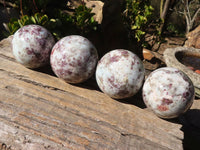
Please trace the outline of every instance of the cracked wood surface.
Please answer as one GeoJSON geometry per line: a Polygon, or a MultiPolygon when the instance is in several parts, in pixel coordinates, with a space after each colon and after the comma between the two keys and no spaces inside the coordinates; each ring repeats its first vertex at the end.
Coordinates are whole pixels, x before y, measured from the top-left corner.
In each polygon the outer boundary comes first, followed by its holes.
{"type": "MultiPolygon", "coordinates": [[[[68,84],[53,75],[50,69],[36,70],[28,69],[15,62],[15,59],[13,58],[10,45],[11,37],[8,38],[0,42],[0,149],[35,149],[48,149],[59,150],[66,149],[83,150],[87,149],[94,150],[104,149],[123,150],[137,150],[141,149],[156,150],[182,150],[184,146],[184,141],[185,135],[182,129],[183,125],[177,122],[164,120],[157,117],[150,111],[138,104],[142,99],[136,96],[124,101],[118,101],[110,98],[98,90],[95,80],[91,79],[83,85],[74,85],[68,84]]],[[[198,109],[199,102],[195,100],[195,105],[194,110],[198,109]]],[[[183,116],[182,122],[188,122],[183,116]]]]}

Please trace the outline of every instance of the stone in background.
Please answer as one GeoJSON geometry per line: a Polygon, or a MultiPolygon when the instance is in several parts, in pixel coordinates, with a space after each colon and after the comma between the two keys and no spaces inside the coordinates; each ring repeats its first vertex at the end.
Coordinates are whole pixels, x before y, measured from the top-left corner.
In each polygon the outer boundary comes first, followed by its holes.
{"type": "Polygon", "coordinates": [[[186,35],[187,39],[186,43],[185,41],[185,46],[188,47],[192,47],[200,49],[200,25],[192,31],[190,32],[186,35]]]}

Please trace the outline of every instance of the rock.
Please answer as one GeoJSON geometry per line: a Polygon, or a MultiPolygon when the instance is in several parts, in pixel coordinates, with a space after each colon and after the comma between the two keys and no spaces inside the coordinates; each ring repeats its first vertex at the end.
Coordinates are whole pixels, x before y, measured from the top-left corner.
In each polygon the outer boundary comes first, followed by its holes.
{"type": "Polygon", "coordinates": [[[94,16],[95,21],[97,21],[100,25],[103,17],[102,12],[102,11],[104,3],[102,1],[86,0],[70,0],[67,2],[67,6],[71,9],[73,10],[79,6],[83,4],[87,5],[85,6],[92,9],[92,13],[96,14],[94,16]]]}
{"type": "Polygon", "coordinates": [[[161,66],[161,63],[164,62],[163,56],[160,54],[156,52],[154,52],[145,48],[143,48],[143,59],[144,57],[143,63],[146,70],[153,71],[161,66]]]}
{"type": "Polygon", "coordinates": [[[164,63],[165,61],[162,54],[161,54],[157,52],[152,51],[145,48],[143,48],[143,55],[144,59],[145,59],[149,61],[153,60],[153,58],[155,58],[159,60],[164,63]]]}
{"type": "Polygon", "coordinates": [[[100,24],[101,24],[103,16],[102,14],[103,8],[104,3],[100,1],[87,1],[89,2],[84,2],[86,3],[86,7],[91,8],[92,8],[92,13],[95,13],[94,17],[95,21],[96,21],[100,24]]]}
{"type": "Polygon", "coordinates": [[[195,70],[196,73],[200,74],[200,70],[195,70]]]}
{"type": "Polygon", "coordinates": [[[144,59],[149,60],[150,60],[156,56],[149,50],[145,48],[143,48],[143,55],[144,59]]]}
{"type": "Polygon", "coordinates": [[[78,7],[78,6],[82,4],[82,0],[70,0],[67,2],[67,6],[71,9],[74,9],[78,7]]]}
{"type": "Polygon", "coordinates": [[[175,48],[169,48],[165,50],[164,55],[165,62],[168,67],[173,67],[178,69],[182,71],[188,75],[192,81],[195,87],[195,92],[197,97],[200,97],[200,75],[189,68],[180,62],[177,58],[181,57],[181,58],[185,55],[189,54],[195,56],[200,56],[200,49],[191,48],[183,47],[179,47],[175,48]]]}
{"type": "Polygon", "coordinates": [[[190,32],[186,35],[187,37],[187,41],[186,41],[184,46],[188,47],[192,47],[200,49],[200,24],[197,28],[190,32]]]}

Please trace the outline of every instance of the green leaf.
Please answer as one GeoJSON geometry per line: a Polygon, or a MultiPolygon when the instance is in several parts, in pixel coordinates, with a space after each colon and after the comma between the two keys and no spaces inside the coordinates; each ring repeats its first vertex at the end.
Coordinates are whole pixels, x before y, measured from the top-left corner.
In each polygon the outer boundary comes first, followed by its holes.
{"type": "Polygon", "coordinates": [[[39,13],[35,13],[34,16],[34,17],[36,21],[36,23],[40,23],[40,19],[41,15],[39,13]]]}
{"type": "Polygon", "coordinates": [[[47,15],[43,15],[40,19],[40,24],[43,25],[48,22],[48,16],[47,15]]]}
{"type": "Polygon", "coordinates": [[[23,27],[23,23],[22,25],[21,20],[18,20],[18,25],[19,23],[20,27],[23,27]]]}
{"type": "Polygon", "coordinates": [[[37,23],[35,18],[32,16],[31,15],[31,20],[35,25],[37,23]]]}
{"type": "Polygon", "coordinates": [[[92,24],[93,23],[95,22],[95,21],[93,17],[92,16],[90,20],[92,24]]]}
{"type": "Polygon", "coordinates": [[[135,25],[134,25],[130,28],[133,30],[137,29],[139,27],[135,25]]]}

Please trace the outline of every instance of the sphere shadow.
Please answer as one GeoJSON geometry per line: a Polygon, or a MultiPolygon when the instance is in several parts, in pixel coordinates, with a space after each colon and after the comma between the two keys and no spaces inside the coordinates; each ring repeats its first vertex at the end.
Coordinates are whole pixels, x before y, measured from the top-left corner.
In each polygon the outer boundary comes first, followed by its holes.
{"type": "Polygon", "coordinates": [[[182,125],[181,131],[182,130],[184,132],[183,147],[184,150],[195,150],[200,149],[200,110],[198,109],[190,109],[192,110],[188,110],[186,113],[179,117],[179,120],[182,125]]]}
{"type": "Polygon", "coordinates": [[[129,98],[123,99],[114,99],[117,101],[122,103],[134,105],[142,109],[146,108],[146,106],[143,100],[142,95],[142,87],[135,95],[129,98]]]}
{"type": "Polygon", "coordinates": [[[182,143],[183,149],[184,150],[196,150],[200,149],[200,110],[198,109],[190,109],[185,113],[181,115],[178,117],[171,119],[163,119],[172,123],[183,125],[182,126],[180,130],[183,132],[184,135],[182,143]]]}
{"type": "Polygon", "coordinates": [[[77,87],[85,88],[91,90],[100,91],[101,93],[101,91],[96,82],[96,79],[94,74],[92,77],[91,77],[87,80],[81,83],[75,84],[71,84],[74,86],[79,86],[77,87]]]}
{"type": "Polygon", "coordinates": [[[51,68],[50,64],[43,66],[39,68],[33,69],[32,70],[46,74],[53,76],[56,76],[51,68]]]}

